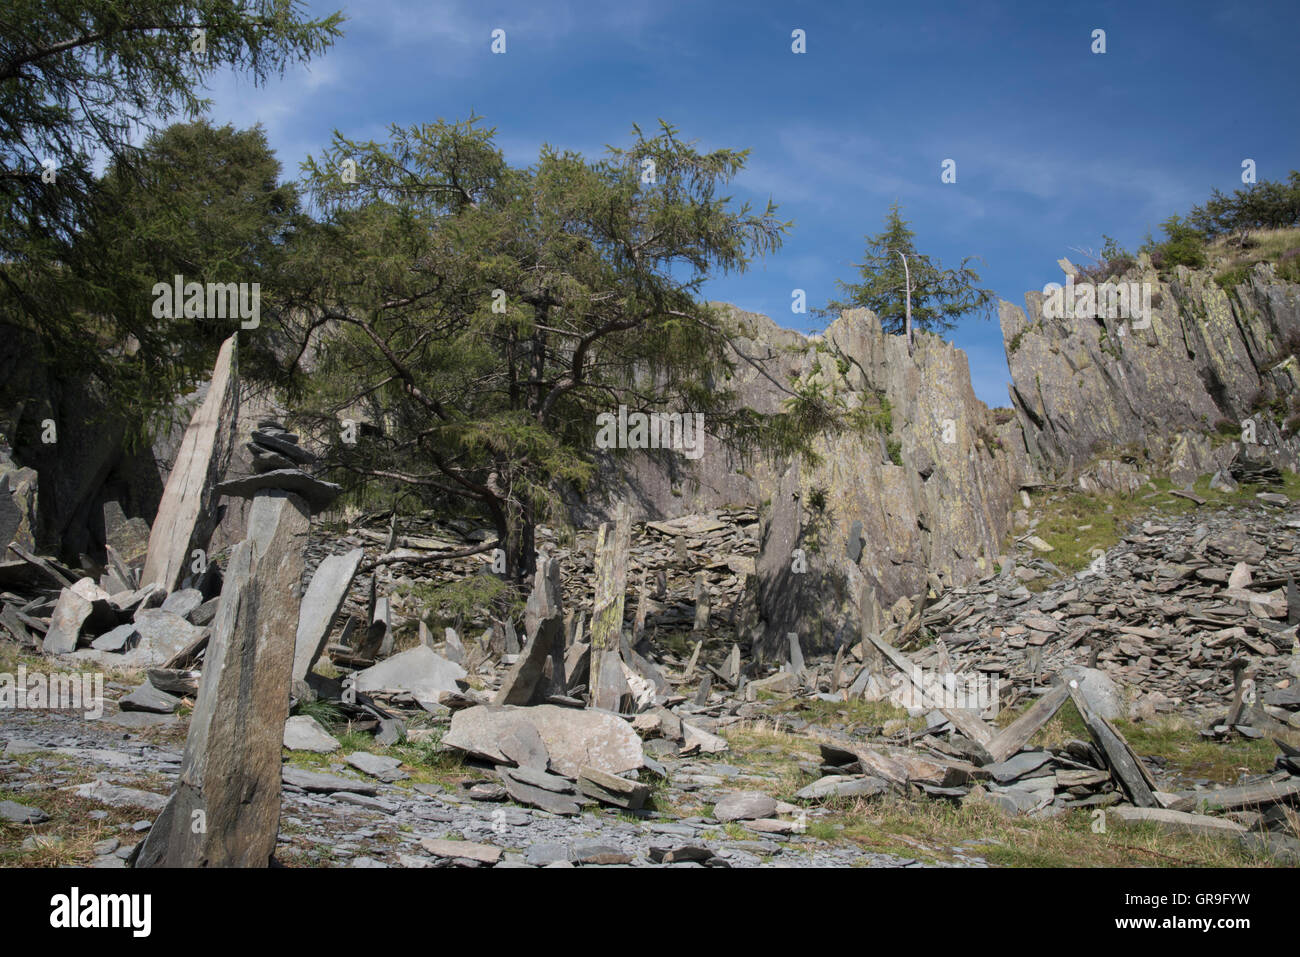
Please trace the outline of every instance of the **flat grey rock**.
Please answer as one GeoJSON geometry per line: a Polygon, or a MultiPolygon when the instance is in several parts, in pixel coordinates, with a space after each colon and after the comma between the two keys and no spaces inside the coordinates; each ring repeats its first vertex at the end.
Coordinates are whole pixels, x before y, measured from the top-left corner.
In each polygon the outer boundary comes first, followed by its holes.
{"type": "Polygon", "coordinates": [[[329,753],[339,749],[339,742],[332,736],[312,717],[305,715],[296,715],[287,719],[285,724],[284,747],[293,751],[307,751],[317,753],[329,753]]]}
{"type": "Polygon", "coordinates": [[[331,799],[343,803],[378,811],[387,814],[393,814],[398,810],[396,806],[372,796],[345,791],[341,791],[330,794],[331,799]]]}
{"type": "Polygon", "coordinates": [[[216,486],[218,494],[231,497],[252,498],[259,492],[267,490],[283,490],[297,495],[303,499],[313,513],[325,510],[343,490],[340,485],[315,478],[297,469],[281,469],[225,481],[216,486]]]}
{"type": "Polygon", "coordinates": [[[876,796],[887,792],[890,788],[889,782],[875,776],[853,777],[831,775],[820,779],[797,792],[796,797],[801,800],[820,800],[839,797],[867,797],[876,796]]]}
{"type": "Polygon", "coordinates": [[[536,729],[545,745],[553,769],[563,776],[576,779],[583,766],[590,766],[614,774],[639,769],[645,762],[640,738],[627,722],[613,713],[592,709],[580,710],[551,705],[539,705],[530,707],[479,705],[453,713],[450,729],[443,737],[443,744],[498,764],[507,764],[510,760],[501,749],[501,741],[520,723],[530,724],[536,729]]]}
{"type": "Polygon", "coordinates": [[[406,773],[398,770],[401,761],[396,758],[378,755],[367,752],[355,752],[346,756],[345,760],[348,764],[364,773],[388,783],[410,777],[406,773]]]}
{"type": "Polygon", "coordinates": [[[202,591],[195,588],[185,588],[170,594],[162,603],[161,610],[174,614],[182,618],[186,618],[204,602],[202,591]]]}
{"type": "Polygon", "coordinates": [[[283,782],[310,792],[331,794],[335,792],[342,791],[373,795],[377,792],[376,786],[368,782],[325,773],[314,772],[286,765],[282,771],[283,782]]]}
{"type": "Polygon", "coordinates": [[[730,793],[715,805],[714,817],[723,822],[768,818],[776,813],[777,801],[769,795],[759,792],[750,791],[730,793]]]}
{"type": "Polygon", "coordinates": [[[522,769],[502,767],[498,769],[498,773],[511,798],[520,803],[539,808],[553,814],[564,816],[578,815],[581,809],[574,797],[535,785],[520,777],[514,775],[522,769]]]}
{"type": "Polygon", "coordinates": [[[567,845],[552,843],[530,844],[525,856],[526,863],[535,867],[543,867],[553,863],[569,861],[569,849],[567,845]]]}
{"type": "Polygon", "coordinates": [[[985,765],[984,769],[999,783],[1004,783],[1015,780],[1036,770],[1052,760],[1052,753],[1045,751],[1020,752],[1003,762],[985,765]]]}
{"type": "Polygon", "coordinates": [[[616,846],[594,840],[580,840],[574,842],[570,848],[570,861],[581,864],[610,865],[619,865],[631,863],[632,856],[616,846]]]}
{"type": "Polygon", "coordinates": [[[458,681],[468,677],[465,669],[421,645],[393,656],[355,675],[355,690],[364,692],[385,691],[406,691],[418,700],[424,699],[436,703],[440,692],[460,692],[458,681]]]}
{"type": "Polygon", "coordinates": [[[114,715],[105,715],[101,720],[106,724],[134,730],[141,730],[174,725],[180,723],[180,718],[173,714],[161,714],[153,712],[131,711],[124,711],[114,715]]]}
{"type": "Polygon", "coordinates": [[[119,699],[118,704],[120,709],[124,711],[140,711],[161,714],[171,714],[175,712],[180,703],[180,699],[157,689],[147,680],[128,695],[119,699]]]}
{"type": "Polygon", "coordinates": [[[8,800],[0,801],[0,818],[10,823],[22,825],[32,825],[44,823],[49,820],[49,815],[41,809],[27,806],[8,800]]]}
{"type": "Polygon", "coordinates": [[[631,810],[641,809],[649,797],[650,789],[647,785],[636,782],[589,767],[584,767],[579,774],[578,787],[582,794],[604,803],[631,810]]]}
{"type": "Polygon", "coordinates": [[[140,640],[139,632],[133,623],[127,623],[114,628],[92,641],[91,648],[98,651],[115,652],[125,652],[134,647],[140,640]]]}
{"type": "Polygon", "coordinates": [[[77,796],[115,807],[137,807],[156,812],[161,811],[168,801],[165,796],[137,789],[113,785],[103,781],[97,781],[77,786],[75,790],[77,796]]]}

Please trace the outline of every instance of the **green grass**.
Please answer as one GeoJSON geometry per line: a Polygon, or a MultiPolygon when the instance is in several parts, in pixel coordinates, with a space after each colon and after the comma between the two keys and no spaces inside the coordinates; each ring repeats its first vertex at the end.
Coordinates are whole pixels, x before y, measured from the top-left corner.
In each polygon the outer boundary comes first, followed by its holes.
{"type": "Polygon", "coordinates": [[[960,860],[955,851],[984,858],[990,865],[1006,867],[1098,867],[1251,866],[1267,863],[1245,851],[1234,839],[1165,833],[1150,825],[1121,825],[1115,817],[1107,818],[1105,833],[1094,832],[1094,816],[1084,808],[1047,819],[1007,816],[993,807],[976,803],[957,805],[944,801],[892,797],[873,801],[862,801],[821,820],[820,828],[844,825],[838,836],[871,851],[937,862],[960,860]],[[962,847],[962,843],[974,840],[994,842],[962,847]]]}
{"type": "MultiPolygon", "coordinates": [[[[349,723],[322,723],[339,742],[341,748],[326,755],[303,751],[284,751],[286,759],[290,765],[308,770],[327,771],[330,765],[341,762],[346,755],[359,751],[397,758],[402,762],[402,769],[410,776],[406,779],[395,785],[408,788],[418,783],[452,786],[470,776],[459,754],[455,752],[440,750],[441,734],[437,733],[421,741],[413,742],[406,738],[391,746],[379,745],[371,733],[354,730],[349,723]]],[[[422,726],[414,721],[408,728],[408,732],[422,726]]]]}
{"type": "MultiPolygon", "coordinates": [[[[1129,529],[1147,519],[1158,521],[1163,518],[1180,516],[1199,509],[1208,510],[1233,506],[1263,507],[1254,496],[1265,488],[1242,484],[1235,493],[1209,489],[1209,475],[1200,477],[1193,485],[1192,492],[1206,501],[1204,507],[1168,493],[1178,487],[1166,478],[1155,478],[1150,483],[1159,495],[1146,486],[1131,494],[1097,494],[1078,491],[1052,492],[1034,497],[1034,505],[1039,522],[1034,532],[1055,549],[1045,557],[1068,575],[1086,569],[1095,560],[1094,549],[1106,550],[1120,542],[1129,529]]],[[[1294,500],[1300,500],[1300,475],[1283,471],[1283,494],[1294,500]]],[[[1049,576],[1030,583],[1031,590],[1041,590],[1053,582],[1049,576]]]]}
{"type": "Polygon", "coordinates": [[[1243,774],[1264,774],[1272,769],[1279,748],[1267,737],[1257,740],[1234,737],[1221,742],[1201,738],[1196,728],[1183,718],[1169,717],[1150,722],[1135,723],[1123,720],[1112,722],[1137,753],[1144,756],[1156,755],[1167,759],[1167,769],[1186,778],[1204,778],[1221,784],[1235,784],[1243,774]]]}

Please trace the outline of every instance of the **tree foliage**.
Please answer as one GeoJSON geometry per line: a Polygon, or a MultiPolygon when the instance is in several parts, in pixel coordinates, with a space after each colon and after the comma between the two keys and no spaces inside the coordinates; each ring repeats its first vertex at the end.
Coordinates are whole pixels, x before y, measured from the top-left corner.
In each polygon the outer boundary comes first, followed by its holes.
{"type": "Polygon", "coordinates": [[[868,238],[863,262],[857,265],[860,278],[858,282],[836,282],[844,298],[830,302],[823,312],[832,313],[851,308],[867,308],[878,316],[886,333],[899,334],[905,331],[907,307],[907,279],[910,271],[912,321],[915,329],[940,333],[951,330],[960,318],[969,314],[989,316],[995,299],[993,292],[978,287],[980,277],[971,264],[974,260],[968,256],[957,268],[947,269],[916,249],[914,232],[903,218],[898,204],[893,204],[885,218],[884,230],[868,238]],[[907,258],[906,267],[899,253],[907,258]]]}
{"type": "Polygon", "coordinates": [[[1261,181],[1228,196],[1215,189],[1210,198],[1203,206],[1194,206],[1187,217],[1186,224],[1207,238],[1236,233],[1245,233],[1252,230],[1285,228],[1300,225],[1300,171],[1292,170],[1287,181],[1261,181]]]}
{"type": "Polygon", "coordinates": [[[732,406],[730,335],[723,318],[696,300],[702,281],[713,272],[745,269],[752,258],[778,247],[785,229],[770,203],[762,210],[735,205],[719,191],[743,167],[744,151],[699,152],[666,124],[652,137],[635,128],[633,144],[594,160],[546,146],[530,168],[511,168],[494,144],[494,131],[473,119],[392,129],[387,143],[350,141],[339,134],[326,154],[305,163],[308,182],[328,217],[314,247],[300,251],[319,270],[312,279],[318,319],[332,324],[320,347],[311,406],[321,429],[338,434],[337,418],[359,413],[373,425],[355,446],[339,440],[333,456],[354,484],[384,480],[419,489],[426,498],[475,502],[497,527],[511,577],[526,576],[532,569],[533,530],[538,521],[559,519],[561,489],[584,486],[595,474],[596,415],[619,410],[705,414],[710,440],[789,453],[804,448],[818,398],[791,394],[789,412],[777,421],[732,406]]]}
{"type": "MultiPolygon", "coordinates": [[[[186,332],[150,328],[135,308],[119,308],[138,276],[121,258],[131,252],[120,248],[111,260],[129,271],[116,277],[88,251],[111,252],[140,238],[159,263],[192,261],[200,251],[183,229],[204,224],[195,209],[178,212],[171,228],[155,215],[148,224],[128,213],[133,190],[154,213],[162,214],[166,193],[145,193],[168,185],[156,159],[160,148],[180,159],[181,142],[133,144],[134,138],[172,116],[198,114],[207,103],[197,95],[204,78],[220,67],[235,66],[259,83],[294,61],[305,60],[325,49],[339,33],[340,14],[309,21],[297,0],[190,0],[8,0],[0,9],[0,321],[39,361],[71,378],[95,377],[126,402],[156,403],[174,395],[181,380],[168,375],[184,366],[171,351],[186,332]],[[97,161],[111,170],[102,188],[94,173],[97,161]],[[99,237],[82,236],[87,225],[100,229],[99,237]],[[142,237],[125,230],[127,226],[142,226],[142,237]],[[88,262],[98,267],[92,275],[83,270],[88,262]],[[108,236],[107,221],[119,232],[108,236]]],[[[192,198],[203,184],[184,186],[179,176],[170,181],[192,198]]],[[[229,232],[220,228],[206,250],[210,254],[229,232]]],[[[209,158],[199,156],[184,164],[191,173],[209,158]]],[[[251,144],[228,140],[224,146],[245,151],[251,144]]],[[[10,402],[22,397],[2,394],[10,402]]]]}

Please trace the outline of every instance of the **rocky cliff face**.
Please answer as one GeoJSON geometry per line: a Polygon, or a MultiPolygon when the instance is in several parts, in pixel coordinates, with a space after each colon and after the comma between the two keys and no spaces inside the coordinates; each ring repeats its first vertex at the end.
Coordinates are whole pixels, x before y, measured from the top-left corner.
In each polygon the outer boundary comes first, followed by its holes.
{"type": "MultiPolygon", "coordinates": [[[[693,461],[672,450],[629,452],[601,459],[599,476],[591,482],[586,497],[572,496],[569,514],[576,525],[587,527],[611,519],[616,505],[627,502],[634,520],[661,520],[725,506],[755,504],[764,498],[764,489],[785,465],[738,456],[708,436],[703,456],[693,461]]],[[[780,327],[769,317],[715,302],[726,311],[738,334],[734,337],[736,370],[733,379],[723,385],[735,391],[740,405],[765,413],[776,412],[786,395],[780,387],[788,385],[788,377],[803,370],[810,340],[797,332],[780,327]]]]}
{"type": "Polygon", "coordinates": [[[811,340],[803,360],[809,372],[814,365],[851,402],[881,409],[878,429],[820,442],[821,463],[813,467],[792,463],[769,488],[757,571],[759,624],[750,637],[761,654],[781,654],[788,632],[798,633],[805,648],[824,651],[840,641],[855,642],[862,622],[878,627],[898,598],[923,592],[932,577],[946,584],[961,583],[987,570],[1007,531],[1013,498],[1028,472],[1028,459],[1013,423],[998,424],[990,410],[973,395],[965,353],[935,336],[920,335],[910,357],[903,337],[883,335],[878,318],[863,309],[845,313],[819,340],[811,340]],[[832,357],[836,348],[849,360],[847,373],[832,357]]]}
{"type": "Polygon", "coordinates": [[[790,631],[798,634],[805,650],[824,650],[846,635],[856,636],[862,621],[880,623],[897,599],[923,592],[931,575],[948,584],[964,582],[988,570],[1007,531],[1015,492],[1033,473],[1017,423],[998,419],[973,394],[965,353],[935,336],[919,335],[911,357],[902,337],[884,335],[879,320],[867,310],[848,311],[821,336],[808,337],[780,327],[767,317],[732,309],[729,316],[739,329],[734,387],[742,404],[766,413],[779,409],[792,376],[815,379],[841,396],[849,407],[870,411],[875,426],[818,441],[819,464],[744,460],[714,445],[694,464],[677,455],[630,455],[606,462],[595,494],[574,510],[583,525],[608,518],[615,502],[630,501],[634,518],[663,519],[726,505],[763,504],[761,546],[749,607],[741,610],[737,636],[762,654],[783,655],[790,631]]]}
{"type": "Polygon", "coordinates": [[[1300,444],[1294,434],[1284,434],[1276,400],[1296,394],[1300,380],[1296,357],[1288,352],[1300,335],[1300,287],[1278,281],[1272,265],[1256,265],[1247,282],[1227,292],[1215,284],[1210,273],[1179,267],[1170,282],[1162,282],[1145,257],[1126,279],[1152,284],[1150,328],[1141,321],[1090,316],[1061,319],[1044,318],[1044,295],[1033,291],[1026,296],[1027,312],[1003,301],[999,313],[1013,381],[1012,396],[1032,462],[1046,474],[1068,479],[1099,470],[1104,486],[1117,458],[1125,456],[1147,472],[1163,472],[1182,483],[1220,467],[1238,450],[1235,444],[1217,447],[1211,437],[1216,431],[1240,444],[1245,420],[1254,422],[1253,456],[1295,470],[1300,462],[1300,444]]]}

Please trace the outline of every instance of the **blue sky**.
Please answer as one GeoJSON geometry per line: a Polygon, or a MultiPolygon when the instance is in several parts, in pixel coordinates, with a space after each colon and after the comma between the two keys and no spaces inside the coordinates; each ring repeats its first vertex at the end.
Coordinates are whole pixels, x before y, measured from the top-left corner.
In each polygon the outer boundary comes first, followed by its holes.
{"type": "MultiPolygon", "coordinates": [[[[1255,159],[1260,179],[1280,179],[1300,164],[1296,3],[1111,2],[820,3],[722,2],[593,3],[495,0],[312,2],[313,13],[345,12],[344,35],[327,54],[257,89],[245,78],[221,74],[211,83],[212,119],[247,126],[260,121],[291,178],[303,156],[321,151],[335,128],[351,138],[382,138],[388,126],[483,115],[510,161],[526,166],[544,142],[594,155],[608,144],[627,145],[633,122],[650,129],[663,117],[703,148],[749,148],[749,167],[733,182],[733,196],[760,204],[771,195],[794,226],[782,249],[742,274],[718,277],[706,293],[800,330],[820,328],[819,319],[791,313],[791,289],[802,288],[816,307],[835,295],[835,279],[852,277],[865,235],[877,232],[890,202],[901,202],[922,251],[948,266],[977,255],[985,287],[1020,305],[1025,291],[1059,279],[1058,257],[1087,261],[1070,247],[1100,248],[1104,232],[1132,249],[1167,216],[1204,200],[1211,188],[1238,189],[1242,159],[1255,159]],[[506,54],[491,53],[491,32],[506,30],[506,54]],[[807,53],[791,52],[791,31],[806,31],[807,53]],[[1106,53],[1091,53],[1093,29],[1106,30],[1106,53]],[[944,159],[956,161],[956,183],[939,181],[944,159]]],[[[969,354],[974,390],[989,405],[1007,405],[1005,359],[996,318],[966,321],[951,337],[969,354]]]]}

